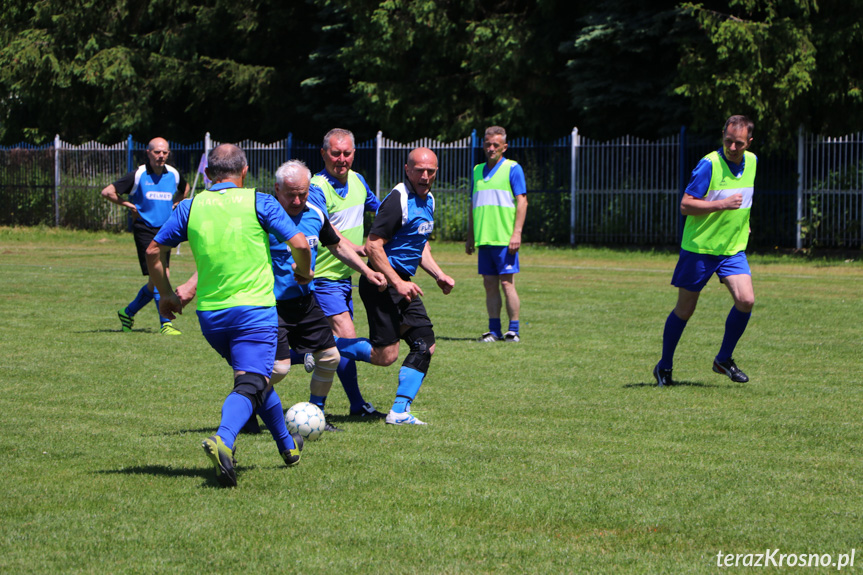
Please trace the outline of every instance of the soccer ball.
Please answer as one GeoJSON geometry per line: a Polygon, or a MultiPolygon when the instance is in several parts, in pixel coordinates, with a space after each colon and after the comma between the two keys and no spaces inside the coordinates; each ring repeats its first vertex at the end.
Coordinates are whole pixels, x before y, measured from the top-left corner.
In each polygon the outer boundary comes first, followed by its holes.
{"type": "Polygon", "coordinates": [[[308,402],[301,402],[292,406],[286,413],[285,418],[287,427],[290,433],[297,433],[307,440],[313,441],[318,439],[324,431],[325,425],[325,418],[321,409],[317,406],[308,402]]]}

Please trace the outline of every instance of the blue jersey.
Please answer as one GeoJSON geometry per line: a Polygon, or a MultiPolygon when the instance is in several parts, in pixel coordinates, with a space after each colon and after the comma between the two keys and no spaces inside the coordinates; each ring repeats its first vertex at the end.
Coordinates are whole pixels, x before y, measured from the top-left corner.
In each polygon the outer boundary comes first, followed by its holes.
{"type": "Polygon", "coordinates": [[[173,206],[173,199],[175,194],[185,192],[186,182],[174,167],[165,164],[162,174],[157,174],[148,169],[148,164],[143,164],[135,172],[131,172],[113,184],[118,194],[129,194],[129,201],[134,204],[142,221],[150,227],[161,227],[171,214],[173,206]]]}
{"type": "MultiPolygon", "coordinates": [[[[290,251],[285,243],[278,240],[274,235],[270,234],[270,247],[275,281],[274,288],[275,299],[281,301],[292,299],[306,295],[314,290],[314,282],[304,285],[298,284],[295,279],[292,266],[294,260],[290,251]]],[[[314,271],[317,253],[321,246],[328,246],[338,243],[338,238],[323,212],[319,208],[307,204],[306,209],[297,216],[287,215],[291,220],[306,237],[311,251],[311,267],[314,271]]]]}
{"type": "MultiPolygon", "coordinates": [[[[207,333],[242,327],[246,328],[274,324],[277,317],[275,307],[269,308],[246,306],[240,306],[216,311],[197,311],[201,323],[202,332],[207,333]]],[[[262,228],[283,241],[287,241],[296,235],[299,231],[277,200],[271,195],[259,192],[256,195],[256,213],[262,228]]],[[[181,202],[155,236],[154,241],[162,245],[174,247],[188,240],[188,223],[192,200],[188,199],[181,202]]],[[[237,187],[230,183],[212,185],[211,192],[237,187]]]]}
{"type": "MultiPolygon", "coordinates": [[[[517,162],[510,169],[509,181],[510,187],[514,196],[522,195],[526,194],[526,181],[523,169],[517,162]]],[[[490,179],[503,164],[506,158],[501,157],[499,161],[489,170],[487,163],[483,164],[483,178],[490,179]]]]}
{"type": "MultiPolygon", "coordinates": [[[[319,187],[314,184],[310,184],[308,202],[327,214],[326,198],[323,191],[319,187]]],[[[375,212],[380,205],[380,202],[371,190],[363,176],[355,172],[354,173],[365,187],[367,195],[364,206],[365,211],[375,212]]],[[[347,182],[343,184],[329,174],[325,169],[315,175],[325,178],[332,186],[334,190],[340,197],[345,198],[348,192],[348,186],[347,182]]]]}
{"type": "Polygon", "coordinates": [[[396,272],[403,276],[414,276],[419,265],[425,246],[434,227],[434,196],[429,192],[424,198],[416,194],[408,181],[397,185],[381,204],[370,232],[388,241],[383,246],[390,264],[396,272]]]}

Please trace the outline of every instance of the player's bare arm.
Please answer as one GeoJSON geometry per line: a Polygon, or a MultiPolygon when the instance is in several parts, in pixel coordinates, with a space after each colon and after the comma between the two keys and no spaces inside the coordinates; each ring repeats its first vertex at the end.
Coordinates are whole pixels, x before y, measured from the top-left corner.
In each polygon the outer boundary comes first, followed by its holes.
{"type": "Polygon", "coordinates": [[[356,245],[344,238],[343,240],[336,244],[326,246],[329,251],[340,261],[352,269],[359,272],[373,285],[377,286],[381,291],[387,287],[387,279],[382,273],[372,270],[361,258],[355,249],[356,245]]]}
{"type": "Polygon", "coordinates": [[[171,248],[153,241],[152,240],[146,251],[146,257],[149,274],[154,284],[159,290],[161,295],[159,308],[161,314],[171,320],[175,319],[175,313],[182,314],[182,305],[178,296],[174,292],[171,286],[167,271],[168,267],[167,262],[167,258],[171,248]]]}
{"type": "Polygon", "coordinates": [[[128,209],[137,217],[137,209],[133,203],[127,200],[122,199],[117,192],[114,184],[110,184],[101,191],[101,195],[110,202],[128,209]]]}
{"type": "Polygon", "coordinates": [[[295,278],[298,284],[303,285],[307,284],[313,280],[314,273],[311,267],[311,249],[309,248],[308,241],[303,233],[297,233],[287,242],[291,250],[291,254],[295,262],[293,269],[295,278]]]}
{"type": "Polygon", "coordinates": [[[742,194],[737,193],[721,200],[711,201],[698,198],[684,192],[680,207],[681,215],[702,215],[724,210],[728,210],[739,209],[742,204],[743,199],[742,194]]]}
{"type": "Polygon", "coordinates": [[[401,296],[411,302],[414,297],[425,295],[418,285],[410,281],[401,280],[401,278],[392,267],[387,257],[383,246],[389,241],[374,234],[370,234],[366,243],[366,249],[370,261],[374,269],[382,273],[385,277],[389,286],[392,286],[401,296]]]}
{"type": "Polygon", "coordinates": [[[527,206],[528,204],[526,194],[521,194],[516,197],[516,216],[514,225],[514,229],[508,248],[509,253],[512,254],[516,253],[520,248],[523,228],[526,217],[527,206]]]}
{"type": "Polygon", "coordinates": [[[419,266],[425,271],[435,280],[438,286],[445,295],[449,294],[452,290],[455,284],[454,279],[444,273],[432,256],[430,247],[427,242],[424,247],[421,260],[419,266]]]}

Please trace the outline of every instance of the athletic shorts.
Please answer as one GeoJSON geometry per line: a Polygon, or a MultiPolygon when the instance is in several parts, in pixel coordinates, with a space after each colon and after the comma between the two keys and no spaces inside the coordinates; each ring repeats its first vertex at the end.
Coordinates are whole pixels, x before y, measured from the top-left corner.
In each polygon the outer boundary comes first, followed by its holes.
{"type": "Polygon", "coordinates": [[[340,280],[315,279],[314,283],[317,302],[326,317],[334,316],[346,312],[350,314],[351,319],[353,319],[353,312],[352,291],[351,278],[340,280]]]}
{"type": "Polygon", "coordinates": [[[478,256],[478,273],[482,275],[501,275],[519,273],[519,256],[518,252],[509,255],[508,246],[479,246],[477,250],[478,256]]]}
{"type": "Polygon", "coordinates": [[[362,276],[359,282],[359,292],[367,313],[369,328],[369,339],[374,347],[383,347],[399,341],[402,333],[402,326],[415,327],[433,327],[422,302],[418,297],[409,302],[404,298],[391,286],[382,292],[362,276]]]}
{"type": "Polygon", "coordinates": [[[707,283],[712,275],[716,273],[720,280],[728,276],[745,274],[751,276],[751,271],[744,250],[729,256],[720,256],[694,253],[686,250],[681,250],[679,259],[674,272],[671,282],[673,286],[695,292],[700,292],[707,283]]]}
{"type": "Polygon", "coordinates": [[[235,370],[260,374],[269,378],[273,370],[278,334],[278,329],[274,326],[260,326],[248,328],[204,333],[204,337],[210,344],[231,366],[235,370]]]}
{"type": "Polygon", "coordinates": [[[276,360],[289,359],[291,349],[301,354],[309,353],[330,348],[336,345],[330,325],[317,302],[313,292],[307,295],[287,300],[277,301],[278,321],[278,341],[276,353],[276,360]]]}
{"type": "MultiPolygon", "coordinates": [[[[148,276],[148,268],[146,260],[146,251],[159,229],[159,228],[149,226],[140,219],[136,219],[133,223],[132,229],[140,265],[143,275],[148,276]]],[[[170,251],[167,255],[168,264],[170,259],[170,251]]]]}

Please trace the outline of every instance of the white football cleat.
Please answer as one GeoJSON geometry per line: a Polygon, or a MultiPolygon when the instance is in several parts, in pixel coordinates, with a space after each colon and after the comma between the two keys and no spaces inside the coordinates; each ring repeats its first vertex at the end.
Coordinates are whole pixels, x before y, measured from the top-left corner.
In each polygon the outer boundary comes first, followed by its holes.
{"type": "Polygon", "coordinates": [[[386,423],[396,425],[426,425],[426,423],[418,419],[409,412],[397,413],[392,410],[391,409],[386,418],[386,423]]]}

